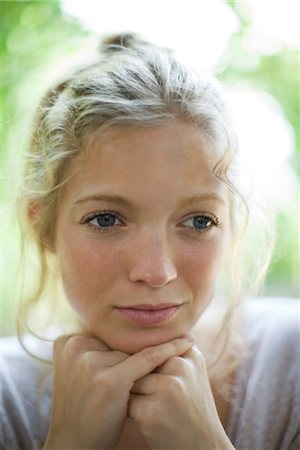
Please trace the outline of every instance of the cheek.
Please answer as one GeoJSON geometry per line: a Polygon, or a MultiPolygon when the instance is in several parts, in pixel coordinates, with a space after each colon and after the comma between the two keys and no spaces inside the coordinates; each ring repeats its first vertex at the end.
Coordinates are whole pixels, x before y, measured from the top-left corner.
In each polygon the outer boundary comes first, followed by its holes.
{"type": "Polygon", "coordinates": [[[86,239],[81,241],[77,233],[76,240],[72,238],[72,234],[68,234],[63,241],[64,245],[60,247],[60,251],[58,255],[61,267],[62,278],[66,295],[71,303],[82,304],[90,301],[94,301],[96,297],[105,295],[106,291],[111,288],[116,279],[120,269],[119,268],[120,262],[117,254],[113,252],[110,246],[99,244],[96,239],[88,241],[86,239]]]}
{"type": "Polygon", "coordinates": [[[222,265],[224,251],[222,243],[218,239],[217,241],[197,244],[188,250],[190,251],[183,252],[180,261],[180,271],[191,286],[196,290],[202,291],[213,287],[216,279],[220,271],[221,263],[222,265]]]}

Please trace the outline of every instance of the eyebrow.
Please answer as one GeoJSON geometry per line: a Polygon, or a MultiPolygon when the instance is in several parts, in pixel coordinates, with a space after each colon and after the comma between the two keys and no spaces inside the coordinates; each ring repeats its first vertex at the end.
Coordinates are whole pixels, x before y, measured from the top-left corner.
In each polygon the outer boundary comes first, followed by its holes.
{"type": "MultiPolygon", "coordinates": [[[[74,202],[74,205],[80,205],[87,202],[96,201],[104,201],[114,203],[129,208],[139,209],[137,204],[125,198],[118,195],[104,194],[93,194],[86,196],[79,199],[74,202]]],[[[178,202],[177,208],[183,208],[191,205],[191,204],[208,201],[215,202],[223,205],[225,204],[225,200],[213,192],[205,193],[184,198],[178,202]]]]}
{"type": "Polygon", "coordinates": [[[130,201],[123,197],[117,195],[103,194],[92,194],[85,197],[79,199],[74,202],[75,205],[84,203],[92,201],[106,201],[119,204],[127,207],[131,207],[135,205],[130,201]]]}
{"type": "Polygon", "coordinates": [[[189,206],[194,203],[208,201],[219,203],[223,205],[225,204],[225,200],[216,194],[214,193],[203,193],[205,194],[201,194],[190,197],[185,198],[180,201],[178,205],[181,208],[189,206]]]}

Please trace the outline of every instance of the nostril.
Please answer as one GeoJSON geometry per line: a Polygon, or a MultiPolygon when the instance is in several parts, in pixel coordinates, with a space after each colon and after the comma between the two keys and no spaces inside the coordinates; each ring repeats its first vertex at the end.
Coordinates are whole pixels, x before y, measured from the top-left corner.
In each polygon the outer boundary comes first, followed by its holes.
{"type": "Polygon", "coordinates": [[[177,278],[177,272],[175,267],[171,267],[167,270],[156,270],[159,268],[157,267],[152,271],[144,271],[142,266],[133,268],[129,275],[129,279],[133,282],[145,282],[150,286],[156,288],[160,288],[173,281],[177,278]]]}

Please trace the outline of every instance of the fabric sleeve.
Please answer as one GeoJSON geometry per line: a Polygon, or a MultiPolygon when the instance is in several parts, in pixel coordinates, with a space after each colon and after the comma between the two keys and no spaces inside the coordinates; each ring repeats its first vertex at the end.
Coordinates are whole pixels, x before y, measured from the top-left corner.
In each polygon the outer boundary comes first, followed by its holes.
{"type": "Polygon", "coordinates": [[[0,447],[2,450],[41,449],[45,440],[49,424],[50,399],[49,372],[48,367],[38,360],[33,358],[22,349],[18,342],[18,338],[2,338],[0,341],[1,365],[0,394],[0,447]]]}

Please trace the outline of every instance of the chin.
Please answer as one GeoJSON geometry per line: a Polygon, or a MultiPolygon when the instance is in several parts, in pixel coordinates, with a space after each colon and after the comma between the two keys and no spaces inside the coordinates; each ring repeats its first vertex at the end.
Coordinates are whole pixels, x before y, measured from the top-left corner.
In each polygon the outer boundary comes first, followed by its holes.
{"type": "Polygon", "coordinates": [[[116,350],[124,352],[124,353],[133,354],[137,353],[142,350],[149,347],[159,345],[169,341],[183,336],[188,333],[188,331],[184,332],[173,332],[169,330],[151,329],[147,329],[145,330],[141,330],[136,333],[133,333],[130,337],[129,333],[126,337],[105,338],[103,335],[101,338],[112,350],[116,350]]]}

